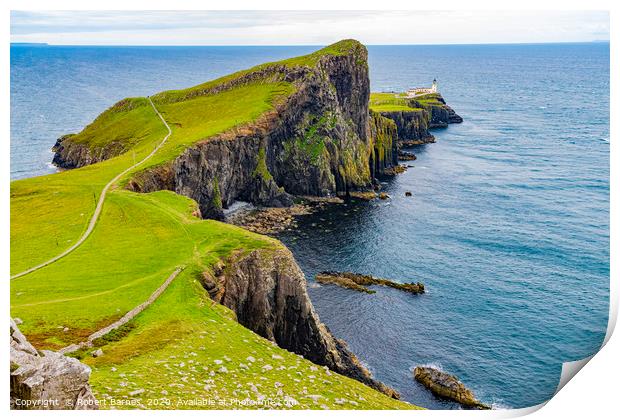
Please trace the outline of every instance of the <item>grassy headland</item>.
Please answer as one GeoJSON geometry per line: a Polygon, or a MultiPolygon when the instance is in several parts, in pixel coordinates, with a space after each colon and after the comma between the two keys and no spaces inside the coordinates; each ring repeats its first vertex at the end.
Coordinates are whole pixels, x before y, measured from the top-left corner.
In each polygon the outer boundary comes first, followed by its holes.
{"type": "MultiPolygon", "coordinates": [[[[80,341],[98,329],[114,321],[145,300],[180,264],[187,267],[158,299],[120,332],[96,343],[105,353],[96,359],[83,352],[84,362],[94,367],[91,379],[96,397],[107,399],[138,395],[148,408],[182,408],[147,403],[148,398],[174,397],[191,398],[292,398],[300,403],[295,408],[416,408],[392,399],[356,381],[328,371],[278,347],[238,324],[229,310],[214,303],[196,280],[196,275],[233,252],[283,246],[277,241],[230,225],[195,217],[196,202],[167,190],[141,195],[121,188],[135,172],[170,161],[192,145],[213,135],[254,122],[294,91],[295,86],[278,78],[277,67],[312,66],[322,54],[339,55],[359,47],[355,41],[343,41],[306,56],[263,65],[188,89],[157,94],[152,99],[172,129],[170,140],[149,160],[129,174],[109,191],[96,229],[80,247],[59,261],[11,282],[11,316],[24,320],[20,328],[39,349],[57,349],[80,341]],[[256,77],[237,83],[242,77],[275,67],[256,77]]],[[[11,184],[11,273],[17,273],[61,253],[80,237],[93,213],[101,188],[117,174],[149,154],[167,132],[146,98],[129,98],[111,107],[71,140],[93,149],[113,144],[122,154],[96,164],[43,177],[16,181],[11,184]]],[[[236,408],[219,406],[202,408],[236,408]]]]}

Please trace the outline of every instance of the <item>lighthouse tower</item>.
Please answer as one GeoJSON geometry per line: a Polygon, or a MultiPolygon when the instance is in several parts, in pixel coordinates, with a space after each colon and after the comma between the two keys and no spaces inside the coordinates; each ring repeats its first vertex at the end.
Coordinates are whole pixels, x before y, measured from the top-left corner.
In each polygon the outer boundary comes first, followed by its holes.
{"type": "Polygon", "coordinates": [[[438,89],[437,84],[437,82],[436,77],[432,82],[431,93],[437,93],[438,89]]]}

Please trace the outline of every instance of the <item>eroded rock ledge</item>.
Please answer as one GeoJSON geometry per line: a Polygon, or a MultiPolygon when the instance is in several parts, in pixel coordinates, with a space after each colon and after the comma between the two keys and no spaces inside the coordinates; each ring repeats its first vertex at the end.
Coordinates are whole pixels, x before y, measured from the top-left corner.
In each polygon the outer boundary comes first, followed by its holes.
{"type": "Polygon", "coordinates": [[[425,292],[423,283],[397,283],[390,280],[373,277],[373,276],[349,272],[321,272],[314,277],[319,283],[328,284],[334,284],[346,288],[372,294],[377,292],[365,286],[378,285],[388,287],[414,294],[420,294],[425,292]]]}
{"type": "Polygon", "coordinates": [[[88,382],[91,372],[90,368],[77,360],[52,351],[45,351],[39,352],[31,345],[20,331],[13,319],[11,319],[10,326],[11,341],[10,346],[10,393],[11,409],[62,409],[66,410],[81,409],[97,409],[98,407],[88,382]]]}
{"type": "Polygon", "coordinates": [[[202,273],[200,281],[213,299],[236,312],[239,323],[288,350],[301,355],[312,362],[329,367],[333,371],[360,381],[383,393],[394,398],[399,398],[399,393],[373,378],[370,373],[347,347],[345,342],[334,337],[326,326],[320,322],[307,293],[305,277],[289,250],[280,246],[273,249],[261,249],[246,253],[237,253],[227,260],[213,267],[213,271],[202,273]]]}

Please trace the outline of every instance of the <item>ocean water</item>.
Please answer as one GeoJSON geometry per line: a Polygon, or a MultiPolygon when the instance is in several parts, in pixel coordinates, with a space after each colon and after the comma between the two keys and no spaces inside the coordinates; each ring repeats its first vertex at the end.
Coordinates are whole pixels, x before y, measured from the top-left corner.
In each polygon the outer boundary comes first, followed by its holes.
{"type": "MultiPolygon", "coordinates": [[[[372,90],[403,90],[411,86],[428,85],[435,76],[446,101],[465,119],[464,123],[433,131],[438,143],[412,148],[418,157],[407,172],[383,183],[390,201],[348,202],[302,218],[299,227],[280,236],[291,249],[308,278],[310,296],[321,318],[338,337],[344,338],[377,378],[399,390],[405,400],[430,408],[459,408],[454,404],[436,398],[413,380],[411,369],[419,364],[434,364],[456,375],[484,401],[500,407],[527,407],[550,399],[558,383],[562,362],[591,356],[600,346],[607,326],[609,293],[609,43],[579,44],[446,46],[369,46],[372,90]],[[428,292],[415,297],[392,289],[380,288],[372,296],[314,282],[314,275],[322,270],[350,270],[403,281],[423,281],[428,292]]],[[[15,179],[52,172],[50,148],[60,134],[78,131],[101,111],[123,97],[151,94],[160,90],[185,87],[255,64],[309,52],[311,47],[11,47],[11,178],[15,179]]]]}

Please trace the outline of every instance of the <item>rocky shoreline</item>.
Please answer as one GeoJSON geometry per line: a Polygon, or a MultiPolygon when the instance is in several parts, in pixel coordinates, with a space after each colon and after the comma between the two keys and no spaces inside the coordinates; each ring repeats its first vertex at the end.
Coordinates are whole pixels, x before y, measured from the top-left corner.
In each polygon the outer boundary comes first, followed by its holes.
{"type": "Polygon", "coordinates": [[[397,283],[393,281],[362,274],[349,272],[320,272],[315,277],[316,281],[323,284],[334,284],[349,289],[371,294],[377,292],[365,286],[376,285],[388,287],[414,294],[423,294],[425,291],[424,285],[420,282],[416,283],[397,283]]]}

